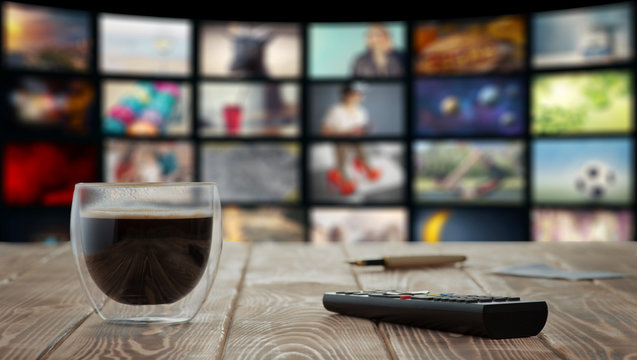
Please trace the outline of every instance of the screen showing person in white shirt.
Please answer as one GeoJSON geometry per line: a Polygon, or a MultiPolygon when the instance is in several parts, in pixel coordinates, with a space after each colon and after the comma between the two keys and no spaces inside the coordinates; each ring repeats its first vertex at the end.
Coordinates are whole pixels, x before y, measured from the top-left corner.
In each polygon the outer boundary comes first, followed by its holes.
{"type": "Polygon", "coordinates": [[[329,108],[323,120],[323,125],[320,133],[325,136],[362,136],[369,132],[370,128],[367,110],[362,105],[364,95],[365,85],[357,82],[345,84],[342,90],[341,101],[329,108]]]}

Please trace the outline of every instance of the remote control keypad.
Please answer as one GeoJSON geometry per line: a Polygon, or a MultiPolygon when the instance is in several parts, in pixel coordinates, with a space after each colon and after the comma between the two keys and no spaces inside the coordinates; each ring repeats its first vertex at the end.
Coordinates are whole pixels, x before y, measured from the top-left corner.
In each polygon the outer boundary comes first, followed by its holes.
{"type": "Polygon", "coordinates": [[[493,296],[473,295],[469,295],[450,293],[429,293],[429,291],[410,291],[388,290],[366,290],[362,291],[344,291],[336,292],[336,294],[347,295],[375,297],[394,298],[406,300],[408,299],[415,300],[448,302],[471,303],[482,303],[503,302],[520,301],[520,297],[493,296]]]}

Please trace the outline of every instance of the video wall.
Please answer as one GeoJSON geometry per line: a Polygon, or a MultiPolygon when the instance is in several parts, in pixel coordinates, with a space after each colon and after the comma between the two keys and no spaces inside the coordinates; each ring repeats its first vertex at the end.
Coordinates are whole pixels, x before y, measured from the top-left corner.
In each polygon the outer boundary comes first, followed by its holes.
{"type": "Polygon", "coordinates": [[[425,241],[634,241],[635,3],[627,2],[541,12],[458,19],[423,19],[418,21],[261,23],[194,19],[180,19],[82,11],[2,1],[2,118],[0,122],[2,240],[58,242],[68,238],[69,213],[74,184],[81,182],[215,181],[222,192],[224,239],[328,242],[425,241]]]}

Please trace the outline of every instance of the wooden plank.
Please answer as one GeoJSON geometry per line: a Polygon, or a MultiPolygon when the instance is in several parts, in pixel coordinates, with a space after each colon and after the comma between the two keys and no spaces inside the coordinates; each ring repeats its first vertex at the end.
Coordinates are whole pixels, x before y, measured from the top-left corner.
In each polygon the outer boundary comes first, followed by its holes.
{"type": "Polygon", "coordinates": [[[282,244],[260,243],[254,245],[242,292],[234,318],[224,357],[228,359],[264,359],[279,358],[328,359],[388,359],[390,355],[374,323],[368,320],[349,317],[331,313],[324,309],[321,298],[324,292],[356,289],[357,285],[344,259],[343,253],[339,247],[331,244],[322,246],[290,243],[282,244]]]}
{"type": "MultiPolygon", "coordinates": [[[[540,337],[564,358],[575,359],[602,358],[615,359],[637,358],[637,300],[633,297],[628,299],[597,285],[604,280],[592,281],[575,281],[533,278],[525,278],[492,274],[488,271],[497,266],[505,266],[541,262],[557,266],[548,254],[557,247],[553,245],[533,243],[529,244],[520,243],[516,244],[466,244],[459,247],[469,256],[465,270],[487,291],[495,293],[503,292],[519,294],[522,298],[546,300],[549,306],[549,317],[540,337]]],[[[613,257],[602,247],[596,247],[596,251],[586,251],[581,261],[599,265],[614,262],[613,257]]],[[[446,250],[454,249],[453,245],[446,248],[446,250]]]]}
{"type": "Polygon", "coordinates": [[[45,262],[41,262],[31,268],[18,278],[0,287],[0,346],[0,359],[33,359],[46,350],[48,346],[75,328],[92,313],[90,306],[81,289],[79,278],[76,272],[70,246],[66,246],[63,253],[45,262]]]}
{"type": "Polygon", "coordinates": [[[61,245],[53,246],[48,246],[40,244],[22,243],[4,243],[0,242],[0,286],[14,280],[29,269],[49,260],[65,251],[69,247],[69,243],[65,243],[61,245]]]}
{"type": "Polygon", "coordinates": [[[240,285],[249,254],[249,243],[231,243],[225,242],[223,246],[222,254],[217,275],[209,296],[204,305],[193,321],[185,324],[141,326],[131,326],[111,324],[103,321],[97,314],[93,315],[75,331],[49,355],[47,359],[90,359],[104,357],[123,359],[192,359],[197,358],[214,359],[220,357],[231,320],[240,285]]]}
{"type": "MultiPolygon", "coordinates": [[[[537,337],[493,340],[484,338],[418,328],[390,323],[380,323],[380,328],[386,335],[398,358],[413,359],[553,359],[560,358],[537,337]]],[[[428,290],[439,292],[474,293],[485,293],[462,269],[462,264],[455,265],[432,268],[414,269],[386,270],[381,266],[352,268],[363,288],[370,289],[428,290]]],[[[449,251],[444,247],[437,244],[407,243],[386,243],[373,246],[366,244],[358,245],[350,244],[345,247],[349,258],[359,258],[394,255],[465,254],[460,247],[449,251]]],[[[517,294],[496,291],[495,295],[509,295],[513,296],[517,294]]]]}
{"type": "Polygon", "coordinates": [[[628,299],[634,299],[637,289],[637,242],[620,242],[616,243],[556,243],[546,244],[546,257],[563,269],[576,270],[609,271],[623,273],[630,277],[624,278],[614,279],[592,280],[596,285],[616,292],[628,299]],[[594,254],[603,254],[603,256],[591,256],[594,254]]]}

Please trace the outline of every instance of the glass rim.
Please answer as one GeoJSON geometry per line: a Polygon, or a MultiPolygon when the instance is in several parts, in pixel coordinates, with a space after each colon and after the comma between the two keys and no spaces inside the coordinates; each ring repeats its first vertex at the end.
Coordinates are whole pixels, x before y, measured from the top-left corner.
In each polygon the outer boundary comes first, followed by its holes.
{"type": "Polygon", "coordinates": [[[184,187],[207,186],[217,186],[216,182],[124,182],[120,183],[110,182],[81,182],[74,185],[77,187],[104,187],[123,188],[146,187],[184,187]]]}

